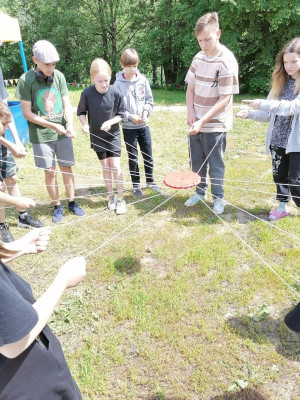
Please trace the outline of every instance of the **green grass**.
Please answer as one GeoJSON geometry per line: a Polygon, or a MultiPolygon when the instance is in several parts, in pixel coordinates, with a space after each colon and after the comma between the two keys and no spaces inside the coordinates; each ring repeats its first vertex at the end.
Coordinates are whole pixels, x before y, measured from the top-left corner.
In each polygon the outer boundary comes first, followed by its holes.
{"type": "MultiPolygon", "coordinates": [[[[89,138],[82,134],[76,120],[77,137],[74,141],[76,164],[74,170],[78,200],[90,217],[77,220],[66,211],[64,221],[74,224],[54,226],[51,221],[52,208],[43,183],[43,174],[34,168],[31,148],[26,159],[19,161],[19,183],[23,195],[35,198],[39,204],[32,213],[54,228],[48,248],[44,254],[24,257],[14,262],[13,267],[32,284],[36,296],[42,293],[64,261],[75,255],[85,255],[109,239],[114,238],[87,259],[87,278],[82,284],[66,293],[51,320],[50,324],[62,342],[70,367],[85,399],[134,400],[292,400],[300,397],[299,336],[288,330],[283,322],[283,317],[296,301],[291,292],[232,231],[247,243],[294,288],[299,291],[299,240],[279,231],[266,223],[266,214],[276,203],[270,160],[263,150],[267,125],[250,121],[235,120],[234,129],[227,136],[225,195],[229,203],[222,217],[227,226],[204,205],[198,205],[191,209],[185,208],[183,204],[190,194],[190,190],[179,191],[173,198],[144,218],[145,214],[176,192],[165,187],[164,197],[152,197],[152,193],[145,188],[143,202],[138,202],[132,197],[125,148],[121,157],[128,208],[126,215],[120,216],[105,211],[106,199],[99,163],[89,144],[89,138]]],[[[163,177],[170,171],[188,167],[186,112],[163,109],[152,113],[151,120],[156,180],[163,187],[163,177]]],[[[156,105],[184,105],[184,92],[154,90],[156,105]]],[[[300,223],[296,207],[291,206],[292,217],[277,222],[276,226],[299,237],[300,223]]],[[[16,239],[24,233],[17,225],[16,210],[8,209],[7,218],[16,239]]],[[[77,104],[81,91],[71,91],[72,105],[77,104]]],[[[207,205],[211,208],[212,202],[208,195],[207,205]]],[[[66,196],[61,185],[61,196],[66,196]]]]}

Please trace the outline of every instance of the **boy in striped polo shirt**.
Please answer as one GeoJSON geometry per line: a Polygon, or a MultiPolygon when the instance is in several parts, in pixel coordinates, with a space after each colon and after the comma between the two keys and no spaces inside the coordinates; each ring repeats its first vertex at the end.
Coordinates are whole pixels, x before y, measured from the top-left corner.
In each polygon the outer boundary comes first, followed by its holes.
{"type": "Polygon", "coordinates": [[[201,50],[194,58],[185,79],[188,84],[186,98],[188,115],[187,122],[189,128],[190,160],[192,170],[201,176],[201,182],[196,188],[196,193],[185,202],[185,206],[190,207],[205,199],[207,187],[207,171],[209,165],[209,175],[211,182],[211,191],[214,203],[213,210],[216,214],[222,214],[224,210],[224,196],[223,183],[225,168],[223,157],[226,146],[226,132],[232,128],[233,117],[232,112],[232,97],[239,91],[238,80],[238,64],[232,52],[219,42],[221,31],[219,27],[218,14],[214,12],[203,15],[197,22],[195,28],[195,34],[201,50]]]}

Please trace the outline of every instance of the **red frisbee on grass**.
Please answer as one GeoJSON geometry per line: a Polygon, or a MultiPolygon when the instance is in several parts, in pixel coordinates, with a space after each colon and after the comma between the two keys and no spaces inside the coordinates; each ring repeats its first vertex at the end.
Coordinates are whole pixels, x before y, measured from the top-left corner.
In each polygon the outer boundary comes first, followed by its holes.
{"type": "Polygon", "coordinates": [[[167,186],[176,189],[185,189],[190,188],[195,186],[201,182],[201,178],[200,177],[197,173],[190,171],[176,171],[178,172],[173,172],[167,175],[166,176],[163,182],[167,186]]]}

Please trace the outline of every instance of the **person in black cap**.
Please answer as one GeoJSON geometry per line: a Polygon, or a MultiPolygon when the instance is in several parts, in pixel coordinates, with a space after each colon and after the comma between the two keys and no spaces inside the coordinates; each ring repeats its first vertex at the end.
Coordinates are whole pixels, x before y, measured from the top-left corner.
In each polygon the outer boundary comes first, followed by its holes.
{"type": "Polygon", "coordinates": [[[84,216],[85,212],[75,201],[75,187],[72,167],[75,163],[74,158],[72,140],[75,136],[75,132],[73,128],[73,110],[69,98],[68,89],[64,75],[55,68],[60,56],[53,44],[45,40],[40,40],[33,45],[33,59],[35,67],[21,76],[16,89],[16,97],[20,99],[23,115],[28,120],[30,141],[32,143],[36,167],[44,169],[46,186],[54,206],[54,210],[52,218],[52,222],[61,222],[64,214],[60,201],[56,173],[56,157],[60,170],[63,175],[63,180],[69,202],[68,209],[77,216],[84,216]]]}

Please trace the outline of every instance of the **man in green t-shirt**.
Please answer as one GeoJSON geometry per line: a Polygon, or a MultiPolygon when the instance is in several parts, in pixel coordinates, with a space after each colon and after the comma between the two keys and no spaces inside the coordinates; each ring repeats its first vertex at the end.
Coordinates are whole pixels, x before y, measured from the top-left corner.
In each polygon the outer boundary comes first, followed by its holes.
{"type": "Polygon", "coordinates": [[[86,215],[84,211],[74,200],[75,192],[74,178],[71,167],[75,164],[73,151],[72,140],[75,136],[75,132],[73,128],[73,110],[69,98],[68,89],[64,75],[59,71],[55,69],[59,56],[55,47],[49,42],[45,40],[40,40],[33,45],[33,60],[36,68],[30,70],[20,77],[16,91],[16,97],[20,99],[23,115],[27,119],[29,127],[29,136],[33,149],[36,167],[44,169],[46,187],[54,205],[53,222],[60,222],[63,218],[63,209],[60,203],[56,174],[56,157],[62,176],[69,202],[68,207],[71,212],[78,216],[86,215]]]}

